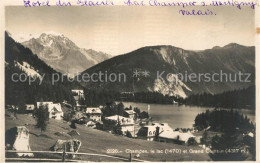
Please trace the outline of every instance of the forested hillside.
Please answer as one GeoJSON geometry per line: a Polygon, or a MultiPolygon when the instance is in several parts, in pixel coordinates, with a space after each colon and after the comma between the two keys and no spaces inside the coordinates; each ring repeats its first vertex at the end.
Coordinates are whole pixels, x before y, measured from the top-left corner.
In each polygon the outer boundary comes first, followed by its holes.
{"type": "Polygon", "coordinates": [[[237,90],[229,91],[219,94],[214,95],[206,93],[202,94],[194,95],[189,96],[188,98],[184,100],[184,103],[189,105],[208,106],[232,108],[248,108],[255,109],[255,86],[252,86],[245,89],[241,89],[237,90]]]}
{"type": "Polygon", "coordinates": [[[54,70],[41,60],[27,48],[20,44],[16,42],[6,33],[5,36],[5,100],[7,105],[22,105],[30,103],[31,104],[42,100],[46,101],[61,102],[64,100],[66,100],[71,103],[75,103],[71,91],[72,88],[76,88],[80,87],[77,83],[73,82],[69,82],[65,76],[63,81],[61,80],[52,84],[52,74],[63,75],[54,70]],[[34,78],[38,78],[33,82],[29,83],[29,80],[33,80],[34,78]],[[18,80],[20,74],[22,81],[18,80]],[[16,73],[15,78],[15,79],[13,75],[16,73]],[[42,83],[40,82],[42,78],[42,83]]]}

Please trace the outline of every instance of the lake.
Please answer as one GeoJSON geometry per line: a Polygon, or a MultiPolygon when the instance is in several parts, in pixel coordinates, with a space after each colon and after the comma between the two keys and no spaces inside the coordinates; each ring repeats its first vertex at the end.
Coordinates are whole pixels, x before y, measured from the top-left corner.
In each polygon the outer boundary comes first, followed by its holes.
{"type": "MultiPolygon", "coordinates": [[[[203,107],[189,106],[183,105],[179,106],[179,105],[159,104],[149,104],[150,105],[150,109],[149,114],[152,118],[154,122],[160,122],[160,123],[164,122],[169,124],[173,129],[178,128],[189,128],[193,126],[195,118],[198,114],[204,112],[208,109],[213,110],[214,108],[207,107],[203,107]]],[[[148,104],[144,103],[124,102],[123,103],[125,107],[129,107],[131,105],[134,109],[134,107],[138,107],[141,111],[147,111],[148,105],[148,104]]],[[[245,114],[243,115],[247,115],[250,120],[254,123],[255,123],[255,112],[251,110],[243,109],[237,109],[239,112],[245,114]]]]}

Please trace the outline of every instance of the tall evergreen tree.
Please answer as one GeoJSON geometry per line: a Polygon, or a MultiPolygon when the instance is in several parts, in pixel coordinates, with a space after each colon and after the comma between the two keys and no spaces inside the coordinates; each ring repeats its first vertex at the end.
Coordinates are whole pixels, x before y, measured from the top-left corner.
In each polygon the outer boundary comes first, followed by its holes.
{"type": "Polygon", "coordinates": [[[49,118],[49,114],[48,109],[46,105],[42,105],[42,104],[38,107],[40,108],[36,108],[35,115],[37,122],[36,127],[39,128],[40,128],[41,132],[41,133],[46,130],[49,118]]]}

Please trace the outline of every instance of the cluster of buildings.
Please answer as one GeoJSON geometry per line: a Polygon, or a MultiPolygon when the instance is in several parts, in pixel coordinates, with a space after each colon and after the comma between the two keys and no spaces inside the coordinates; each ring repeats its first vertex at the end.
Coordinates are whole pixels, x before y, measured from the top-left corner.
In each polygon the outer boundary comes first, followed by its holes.
{"type": "MultiPolygon", "coordinates": [[[[181,130],[175,131],[166,123],[153,123],[149,125],[145,125],[140,128],[136,128],[135,120],[136,114],[133,110],[129,109],[125,109],[123,115],[125,116],[117,115],[110,116],[103,118],[106,120],[102,122],[103,127],[102,130],[108,130],[106,131],[112,130],[113,127],[119,124],[123,135],[127,135],[127,132],[130,132],[133,137],[135,137],[149,141],[156,141],[170,143],[183,144],[187,144],[190,138],[194,139],[197,143],[200,143],[200,138],[197,137],[193,135],[191,131],[185,131],[181,130]]],[[[101,122],[101,117],[102,111],[98,108],[87,108],[86,111],[87,117],[92,120],[96,122],[101,122]]]]}
{"type": "Polygon", "coordinates": [[[138,138],[143,139],[149,141],[156,141],[163,142],[180,144],[184,144],[188,143],[188,140],[192,138],[193,138],[199,143],[195,136],[190,132],[175,131],[166,123],[152,123],[151,125],[147,125],[142,127],[138,132],[137,135],[138,138]]]}
{"type": "Polygon", "coordinates": [[[86,117],[88,120],[86,124],[85,125],[89,127],[96,128],[97,128],[108,131],[112,131],[114,127],[120,124],[122,133],[123,133],[125,136],[127,132],[130,132],[133,136],[134,134],[134,130],[135,120],[134,122],[135,113],[132,109],[131,112],[129,109],[124,111],[124,116],[118,115],[109,116],[105,117],[104,118],[103,120],[101,119],[102,115],[102,111],[100,107],[87,107],[85,113],[86,117]],[[99,127],[96,126],[98,125],[99,127]]]}
{"type": "Polygon", "coordinates": [[[122,134],[125,135],[128,133],[126,132],[130,132],[133,137],[135,134],[134,129],[135,131],[135,126],[134,128],[135,123],[133,118],[125,117],[118,115],[114,115],[112,116],[106,117],[104,118],[108,121],[111,121],[115,123],[104,123],[103,126],[104,130],[111,130],[112,127],[116,125],[120,124],[121,128],[122,134]]]}
{"type": "MultiPolygon", "coordinates": [[[[171,143],[179,143],[183,144],[187,143],[190,138],[196,138],[191,131],[184,131],[180,130],[175,132],[167,123],[153,123],[148,125],[146,124],[139,124],[135,121],[137,116],[135,111],[127,107],[124,111],[123,116],[119,115],[107,116],[102,119],[102,111],[101,107],[87,107],[81,111],[76,113],[73,117],[80,121],[88,127],[96,128],[108,131],[113,131],[113,128],[119,124],[123,135],[127,135],[128,132],[131,133],[132,137],[135,137],[149,141],[155,141],[171,143]]],[[[63,108],[60,103],[54,103],[50,101],[46,101],[44,102],[37,102],[36,106],[32,104],[26,104],[26,110],[31,112],[42,105],[47,106],[49,114],[49,118],[57,120],[62,120],[64,116],[63,108]]],[[[83,90],[72,90],[73,95],[76,102],[76,107],[84,107],[79,103],[79,99],[85,99],[83,90]]],[[[67,107],[72,105],[64,101],[63,105],[67,107]]]]}
{"type": "MultiPolygon", "coordinates": [[[[63,111],[60,103],[54,103],[50,101],[45,101],[47,102],[37,102],[36,105],[32,104],[25,104],[25,112],[28,113],[33,113],[33,111],[37,108],[39,108],[42,104],[42,106],[47,107],[49,114],[49,118],[55,119],[58,120],[62,120],[64,115],[64,112],[63,111]]],[[[13,105],[9,105],[8,107],[7,105],[7,109],[12,110],[20,111],[18,107],[13,105]]]]}

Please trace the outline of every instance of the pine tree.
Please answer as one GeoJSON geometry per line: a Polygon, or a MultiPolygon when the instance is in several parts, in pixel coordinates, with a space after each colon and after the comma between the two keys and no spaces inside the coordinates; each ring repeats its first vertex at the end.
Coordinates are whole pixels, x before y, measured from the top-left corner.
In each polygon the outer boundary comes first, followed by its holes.
{"type": "Polygon", "coordinates": [[[119,117],[118,118],[117,123],[114,129],[115,134],[119,135],[123,135],[122,129],[119,117]]]}
{"type": "Polygon", "coordinates": [[[35,114],[37,122],[36,127],[41,129],[41,133],[46,130],[47,126],[48,118],[49,120],[49,115],[47,106],[45,106],[41,104],[39,107],[38,109],[37,107],[35,114]]]}

